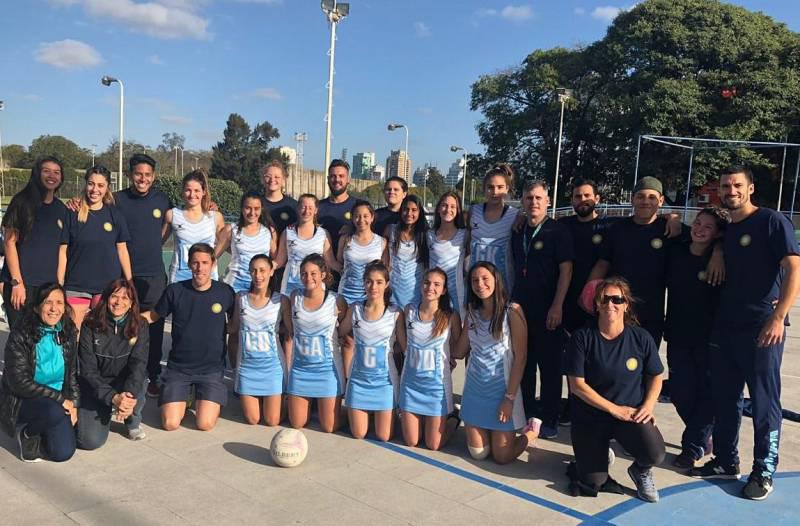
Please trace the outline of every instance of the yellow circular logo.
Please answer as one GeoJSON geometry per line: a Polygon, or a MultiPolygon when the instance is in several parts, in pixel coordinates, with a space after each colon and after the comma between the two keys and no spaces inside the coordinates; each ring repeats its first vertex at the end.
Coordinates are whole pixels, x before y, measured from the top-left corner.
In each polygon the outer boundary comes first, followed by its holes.
{"type": "Polygon", "coordinates": [[[697,276],[698,280],[702,281],[706,281],[707,277],[707,272],[702,270],[698,272],[697,276]]]}
{"type": "Polygon", "coordinates": [[[344,215],[344,216],[346,220],[350,220],[351,218],[351,212],[346,212],[344,215]]]}
{"type": "Polygon", "coordinates": [[[635,358],[629,358],[626,362],[626,368],[630,371],[634,371],[637,369],[638,365],[638,360],[635,358]]]}
{"type": "Polygon", "coordinates": [[[750,245],[752,241],[752,237],[748,234],[743,234],[745,235],[742,235],[739,242],[742,247],[746,247],[750,245]]]}
{"type": "Polygon", "coordinates": [[[596,234],[592,236],[591,240],[593,244],[598,245],[602,243],[603,237],[601,234],[596,234]]]}
{"type": "Polygon", "coordinates": [[[113,225],[109,222],[105,222],[103,226],[104,230],[108,232],[111,232],[113,229],[113,225]]]}
{"type": "Polygon", "coordinates": [[[663,241],[659,238],[655,238],[651,240],[651,247],[655,249],[661,249],[663,245],[663,241]]]}
{"type": "Polygon", "coordinates": [[[536,241],[534,244],[534,249],[537,250],[541,250],[543,247],[543,242],[541,241],[536,241]]]}
{"type": "Polygon", "coordinates": [[[161,218],[162,214],[160,210],[156,208],[157,209],[153,209],[152,214],[154,218],[161,218]]]}
{"type": "Polygon", "coordinates": [[[63,229],[63,224],[61,219],[57,219],[57,224],[59,229],[63,229]]]}
{"type": "Polygon", "coordinates": [[[138,338],[134,336],[135,337],[130,338],[129,340],[129,344],[130,346],[134,346],[138,340],[138,338]]]}
{"type": "Polygon", "coordinates": [[[289,219],[289,214],[286,212],[281,212],[280,215],[281,220],[286,221],[289,219]]]}
{"type": "Polygon", "coordinates": [[[214,303],[211,307],[211,311],[216,314],[220,313],[222,311],[222,307],[220,303],[214,303]]]}

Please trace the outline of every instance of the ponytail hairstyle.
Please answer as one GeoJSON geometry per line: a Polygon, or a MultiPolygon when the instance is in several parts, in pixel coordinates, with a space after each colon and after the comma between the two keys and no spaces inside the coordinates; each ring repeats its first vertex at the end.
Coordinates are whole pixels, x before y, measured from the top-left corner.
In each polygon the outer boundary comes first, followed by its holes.
{"type": "Polygon", "coordinates": [[[442,194],[437,203],[434,212],[434,220],[433,229],[437,232],[442,223],[439,208],[447,197],[452,198],[456,201],[457,211],[454,220],[454,224],[457,229],[462,229],[466,227],[460,196],[456,191],[450,190],[442,194]]]}
{"type": "Polygon", "coordinates": [[[30,177],[25,187],[13,197],[2,219],[2,228],[16,231],[18,243],[22,243],[30,232],[34,222],[36,212],[42,204],[47,192],[42,182],[42,166],[46,163],[56,164],[61,172],[59,185],[56,189],[56,193],[64,182],[64,167],[62,162],[54,156],[46,156],[37,160],[31,171],[30,177]]]}
{"type": "Polygon", "coordinates": [[[200,184],[204,194],[201,200],[201,208],[203,213],[207,213],[210,209],[211,199],[210,184],[209,186],[208,178],[204,171],[200,169],[197,169],[190,172],[183,177],[181,189],[185,188],[186,184],[191,181],[194,181],[200,184]]]}
{"type": "Polygon", "coordinates": [[[509,190],[509,195],[513,193],[515,176],[514,172],[509,163],[499,163],[490,168],[485,175],[483,182],[483,189],[485,192],[487,183],[490,178],[497,176],[503,177],[509,190]]]}
{"type": "Polygon", "coordinates": [[[305,199],[312,200],[317,210],[313,219],[313,223],[315,227],[319,225],[318,220],[319,205],[319,201],[317,197],[313,194],[309,193],[304,193],[297,198],[298,208],[297,212],[299,219],[301,202],[305,199]]]}
{"type": "Polygon", "coordinates": [[[240,203],[240,213],[237,225],[240,231],[245,227],[245,220],[243,210],[246,200],[251,199],[258,200],[262,205],[261,213],[259,219],[259,223],[268,228],[274,228],[274,224],[269,213],[263,205],[265,201],[258,192],[251,190],[243,194],[240,203]]]}
{"type": "Polygon", "coordinates": [[[415,195],[409,195],[402,201],[400,209],[401,220],[395,227],[396,234],[392,244],[392,251],[396,254],[399,249],[400,243],[400,232],[408,227],[402,220],[403,211],[411,204],[416,205],[419,211],[417,222],[410,226],[410,230],[413,235],[415,246],[416,260],[427,267],[429,252],[427,242],[427,238],[428,224],[424,207],[420,198],[415,195]]]}
{"type": "Polygon", "coordinates": [[[476,270],[480,268],[485,269],[491,273],[495,282],[495,287],[491,298],[492,304],[492,309],[490,321],[490,330],[493,337],[497,340],[501,339],[505,312],[508,301],[508,294],[505,288],[503,279],[497,268],[493,263],[485,261],[479,261],[472,266],[468,274],[467,301],[467,314],[474,323],[479,315],[483,302],[474,292],[472,286],[472,277],[476,270]]]}
{"type": "MultiPolygon", "coordinates": [[[[387,286],[384,292],[384,302],[386,306],[390,305],[392,293],[390,282],[390,274],[388,269],[384,263],[380,260],[376,259],[368,263],[365,267],[363,275],[363,281],[365,282],[369,274],[375,272],[379,273],[385,280],[387,284],[387,286]]],[[[366,306],[366,299],[364,303],[366,306]]]]}
{"type": "Polygon", "coordinates": [[[301,269],[308,264],[316,265],[325,276],[322,280],[326,287],[326,295],[333,283],[333,276],[322,255],[318,253],[312,253],[303,258],[299,269],[301,269]]]}
{"type": "Polygon", "coordinates": [[[446,272],[438,267],[434,267],[427,270],[423,276],[423,283],[432,274],[439,274],[443,279],[444,283],[442,295],[438,298],[438,308],[434,317],[434,325],[431,334],[434,337],[441,335],[449,326],[453,311],[451,299],[448,288],[448,281],[446,272]]]}
{"type": "MultiPolygon", "coordinates": [[[[104,205],[113,205],[115,202],[110,186],[111,186],[111,173],[105,166],[99,165],[94,165],[85,172],[84,181],[88,184],[89,178],[93,175],[100,175],[105,178],[107,185],[107,190],[102,200],[104,205]]],[[[77,218],[79,223],[86,223],[89,215],[89,206],[86,197],[86,185],[85,183],[83,195],[81,196],[77,218]]]]}
{"type": "MultiPolygon", "coordinates": [[[[263,260],[267,262],[272,269],[274,269],[274,262],[271,257],[265,254],[261,253],[262,254],[257,254],[252,257],[249,263],[248,269],[252,272],[252,267],[253,263],[259,260],[263,260]]],[[[272,293],[272,287],[274,276],[274,272],[272,277],[271,276],[267,285],[267,297],[271,297],[272,293]]],[[[252,280],[251,280],[249,292],[253,292],[254,288],[252,280]]]]}

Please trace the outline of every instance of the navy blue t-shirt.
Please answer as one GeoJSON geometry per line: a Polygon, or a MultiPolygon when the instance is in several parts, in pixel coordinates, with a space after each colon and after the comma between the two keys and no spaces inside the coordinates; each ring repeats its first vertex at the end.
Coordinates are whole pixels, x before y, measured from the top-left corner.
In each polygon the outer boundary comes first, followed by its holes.
{"type": "Polygon", "coordinates": [[[667,311],[664,337],[671,345],[684,346],[705,345],[708,341],[712,328],[719,297],[719,287],[710,286],[706,280],[706,268],[711,256],[711,250],[706,254],[699,256],[692,254],[689,247],[691,242],[687,240],[672,245],[668,252],[667,279],[667,311]]]}
{"type": "Polygon", "coordinates": [[[126,219],[130,235],[130,240],[127,245],[132,267],[132,272],[135,277],[150,277],[164,274],[164,266],[161,247],[162,229],[166,213],[172,206],[166,194],[156,189],[152,189],[144,196],[135,193],[133,189],[129,188],[114,193],[117,208],[126,219]]]}
{"type": "Polygon", "coordinates": [[[298,219],[297,210],[298,202],[291,197],[284,194],[282,198],[278,201],[273,202],[268,200],[262,196],[262,207],[270,216],[275,226],[278,236],[282,233],[288,225],[296,223],[298,219]]]}
{"type": "Polygon", "coordinates": [[[387,226],[398,224],[400,221],[400,212],[391,210],[387,207],[378,208],[375,212],[375,219],[372,226],[372,230],[379,235],[383,236],[387,226]]]}
{"type": "Polygon", "coordinates": [[[729,224],[725,232],[723,241],[726,270],[726,280],[722,287],[717,326],[722,328],[735,327],[761,327],[774,310],[774,304],[779,298],[783,274],[780,262],[785,256],[799,253],[792,223],[783,215],[771,209],[761,208],[742,221],[729,224]]]}
{"type": "MultiPolygon", "coordinates": [[[[601,396],[614,404],[638,408],[644,400],[647,376],[655,376],[663,373],[664,369],[652,336],[645,330],[639,327],[626,325],[622,333],[613,340],[605,339],[595,324],[580,329],[573,334],[567,345],[565,360],[565,375],[581,378],[601,396]]],[[[588,422],[614,418],[609,414],[589,405],[577,396],[573,396],[571,407],[573,421],[588,422]]]]}
{"type": "Polygon", "coordinates": [[[235,303],[235,293],[229,285],[213,280],[210,288],[204,291],[195,290],[190,279],[168,285],[154,310],[163,319],[172,313],[172,344],[167,367],[186,374],[208,374],[224,370],[227,345],[227,322],[232,314],[235,303]]]}
{"type": "Polygon", "coordinates": [[[114,206],[104,205],[100,210],[90,210],[86,223],[78,223],[77,212],[68,211],[66,225],[62,232],[61,245],[68,244],[65,289],[94,294],[102,293],[107,284],[123,275],[117,250],[117,243],[128,243],[130,239],[127,223],[122,213],[114,206]]]}
{"type": "Polygon", "coordinates": [[[514,286],[511,298],[522,306],[529,320],[538,320],[544,325],[548,311],[554,298],[560,273],[559,264],[574,260],[574,244],[569,231],[562,223],[546,218],[538,230],[527,224],[512,234],[511,245],[514,264],[514,286]],[[526,257],[525,248],[526,243],[528,248],[526,257]]]}
{"type": "Polygon", "coordinates": [[[351,214],[351,210],[357,199],[350,195],[346,200],[340,203],[332,203],[329,198],[324,199],[319,202],[318,220],[321,226],[327,230],[331,238],[333,254],[337,254],[340,231],[343,226],[350,223],[351,214]]]}
{"type": "MultiPolygon", "coordinates": [[[[24,238],[22,242],[17,241],[16,246],[19,258],[20,271],[25,285],[37,287],[47,283],[54,283],[57,279],[57,271],[58,255],[61,242],[62,231],[66,221],[68,210],[62,202],[56,198],[50,203],[42,205],[36,210],[30,232],[24,238]]],[[[7,263],[3,267],[0,280],[10,284],[11,278],[7,263]]]]}

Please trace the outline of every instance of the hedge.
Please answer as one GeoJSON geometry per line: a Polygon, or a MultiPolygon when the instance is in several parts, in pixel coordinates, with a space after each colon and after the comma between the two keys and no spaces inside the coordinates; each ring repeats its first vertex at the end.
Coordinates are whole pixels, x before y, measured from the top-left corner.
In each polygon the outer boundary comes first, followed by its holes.
{"type": "MultiPolygon", "coordinates": [[[[235,182],[221,179],[211,178],[209,180],[212,201],[216,203],[223,215],[228,216],[238,216],[240,211],[240,202],[243,191],[235,182]]],[[[172,176],[160,175],[156,178],[155,187],[167,194],[173,204],[179,206],[183,203],[181,182],[183,178],[172,176]]]]}

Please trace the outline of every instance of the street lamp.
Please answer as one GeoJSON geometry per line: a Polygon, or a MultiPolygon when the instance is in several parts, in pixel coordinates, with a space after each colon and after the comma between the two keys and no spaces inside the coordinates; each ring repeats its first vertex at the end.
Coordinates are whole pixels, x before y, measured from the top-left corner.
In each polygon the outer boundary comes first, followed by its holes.
{"type": "MultiPolygon", "coordinates": [[[[402,127],[405,131],[405,141],[406,165],[408,169],[406,173],[406,180],[410,175],[410,157],[408,149],[409,149],[409,129],[406,125],[398,123],[391,123],[386,127],[390,131],[394,131],[402,127]]],[[[424,194],[423,201],[425,200],[426,192],[426,187],[427,177],[424,177],[424,194]]]]}
{"type": "Polygon", "coordinates": [[[124,87],[123,82],[119,79],[105,75],[101,79],[101,83],[105,86],[109,86],[115,82],[119,84],[119,143],[118,176],[118,189],[122,190],[123,168],[124,120],[124,87]]]}
{"type": "Polygon", "coordinates": [[[450,147],[450,151],[453,152],[463,151],[464,167],[463,175],[462,180],[462,210],[464,209],[465,205],[466,186],[467,174],[467,160],[468,162],[467,152],[464,148],[459,146],[454,145],[450,147]]]}
{"type": "Polygon", "coordinates": [[[349,15],[350,3],[340,3],[336,0],[322,0],[321,7],[327,18],[330,24],[329,72],[326,123],[325,156],[325,169],[326,171],[330,163],[332,115],[334,74],[336,31],[337,24],[349,15]]]}
{"type": "Polygon", "coordinates": [[[92,148],[92,160],[91,165],[92,167],[95,166],[95,157],[97,145],[96,144],[92,144],[90,145],[92,148]]]}
{"type": "Polygon", "coordinates": [[[556,214],[558,190],[558,186],[560,162],[561,147],[563,131],[563,126],[565,103],[573,97],[573,90],[564,88],[558,88],[556,91],[558,99],[561,105],[560,123],[559,130],[557,155],[556,159],[555,176],[553,188],[553,198],[552,215],[555,219],[556,214]]]}
{"type": "Polygon", "coordinates": [[[178,151],[180,148],[181,154],[181,160],[180,164],[181,170],[181,174],[185,174],[184,167],[184,149],[180,146],[176,145],[174,148],[175,153],[174,174],[176,178],[178,174],[178,151]]]}

